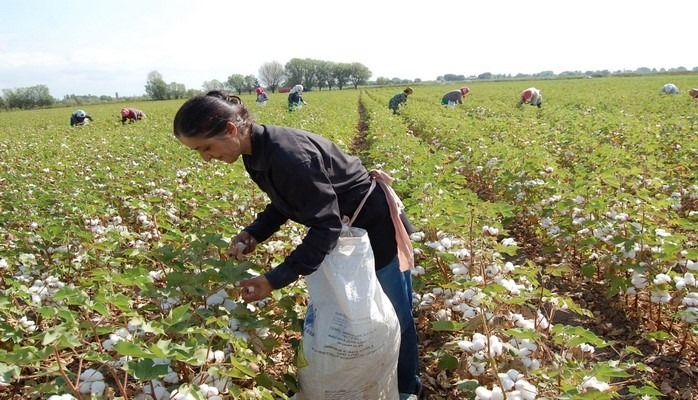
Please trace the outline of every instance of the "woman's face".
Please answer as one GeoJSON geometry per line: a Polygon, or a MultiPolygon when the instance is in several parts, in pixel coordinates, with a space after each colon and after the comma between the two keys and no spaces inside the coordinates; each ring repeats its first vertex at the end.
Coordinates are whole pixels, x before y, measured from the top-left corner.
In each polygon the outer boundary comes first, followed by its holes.
{"type": "Polygon", "coordinates": [[[219,160],[228,163],[234,163],[242,153],[242,147],[241,138],[235,125],[230,121],[227,126],[224,134],[213,137],[204,138],[200,137],[177,137],[180,142],[192,150],[197,151],[202,158],[207,162],[213,159],[219,160]]]}

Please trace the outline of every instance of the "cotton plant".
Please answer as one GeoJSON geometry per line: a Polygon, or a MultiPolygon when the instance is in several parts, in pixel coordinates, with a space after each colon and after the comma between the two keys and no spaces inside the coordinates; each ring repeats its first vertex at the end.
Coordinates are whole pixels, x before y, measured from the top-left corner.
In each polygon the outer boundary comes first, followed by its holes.
{"type": "Polygon", "coordinates": [[[49,276],[43,279],[38,279],[34,281],[32,286],[28,288],[27,292],[29,293],[34,304],[40,307],[47,302],[53,302],[53,295],[66,285],[64,282],[53,276],[49,276]]]}
{"type": "Polygon", "coordinates": [[[164,384],[158,379],[153,379],[152,381],[146,382],[144,386],[143,393],[140,393],[134,396],[134,400],[167,400],[171,399],[171,395],[164,384]]]}
{"type": "Polygon", "coordinates": [[[536,387],[524,379],[523,375],[513,368],[505,373],[499,373],[498,375],[500,386],[496,386],[490,389],[484,386],[480,386],[475,390],[476,400],[528,400],[532,400],[536,399],[538,392],[536,387]]]}
{"type": "Polygon", "coordinates": [[[53,395],[49,396],[47,400],[78,400],[80,399],[76,399],[73,395],[69,394],[62,394],[60,395],[53,395]]]}
{"type": "Polygon", "coordinates": [[[537,371],[541,366],[541,361],[536,357],[538,348],[538,346],[536,342],[529,339],[525,339],[511,338],[508,343],[509,345],[509,349],[513,349],[515,355],[520,361],[524,367],[531,371],[537,371]]]}
{"type": "Polygon", "coordinates": [[[80,393],[92,395],[102,396],[106,388],[103,374],[95,369],[89,368],[82,372],[79,378],[79,383],[78,385],[80,393]]]}
{"type": "Polygon", "coordinates": [[[595,391],[602,392],[606,392],[611,389],[610,385],[606,382],[600,381],[595,377],[591,377],[585,376],[579,386],[581,393],[589,393],[595,391]]]}
{"type": "Polygon", "coordinates": [[[122,327],[113,332],[109,334],[107,339],[102,342],[102,347],[107,351],[113,351],[116,344],[121,341],[129,341],[133,340],[136,332],[136,328],[130,329],[122,327]]]}

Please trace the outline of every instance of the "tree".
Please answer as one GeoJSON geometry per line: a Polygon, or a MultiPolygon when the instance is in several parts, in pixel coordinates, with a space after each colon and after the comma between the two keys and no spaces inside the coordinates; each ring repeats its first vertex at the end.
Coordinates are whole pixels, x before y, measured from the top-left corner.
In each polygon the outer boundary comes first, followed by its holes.
{"type": "Polygon", "coordinates": [[[355,62],[351,64],[351,73],[349,77],[349,82],[353,85],[356,90],[359,85],[366,83],[372,74],[372,73],[367,67],[360,63],[355,62]]]}
{"type": "Polygon", "coordinates": [[[347,63],[338,63],[333,66],[333,77],[337,85],[340,90],[348,83],[352,73],[352,65],[347,63]]]}
{"type": "Polygon", "coordinates": [[[226,86],[221,82],[218,80],[214,79],[210,81],[204,81],[202,85],[203,89],[207,92],[217,90],[223,90],[226,86]]]}
{"type": "Polygon", "coordinates": [[[37,85],[32,87],[12,89],[3,89],[3,94],[5,99],[6,107],[10,109],[14,108],[23,109],[28,109],[48,106],[53,105],[57,100],[51,96],[48,87],[45,85],[37,85]]]}
{"type": "Polygon", "coordinates": [[[171,82],[169,85],[168,89],[169,93],[169,98],[178,99],[182,98],[185,96],[186,92],[186,88],[184,84],[179,83],[175,82],[171,82]]]}
{"type": "Polygon", "coordinates": [[[334,85],[334,80],[332,76],[332,68],[334,63],[327,61],[317,61],[315,70],[315,74],[316,84],[319,89],[320,90],[326,86],[331,90],[334,85]]]}
{"type": "Polygon", "coordinates": [[[257,78],[253,75],[248,75],[243,77],[243,90],[249,94],[251,94],[256,88],[260,86],[258,81],[257,78]]]}
{"type": "Polygon", "coordinates": [[[280,87],[283,81],[284,77],[284,69],[280,62],[275,61],[265,63],[260,67],[258,72],[260,81],[267,89],[273,93],[280,87]]]}
{"type": "Polygon", "coordinates": [[[292,86],[298,84],[302,84],[305,67],[305,62],[302,60],[297,58],[293,58],[285,64],[284,73],[286,78],[285,83],[286,86],[292,86]]]}
{"type": "Polygon", "coordinates": [[[234,74],[229,76],[226,82],[226,86],[229,90],[236,91],[240,95],[245,89],[245,77],[240,74],[234,74]]]}
{"type": "Polygon", "coordinates": [[[146,94],[154,100],[164,100],[168,98],[168,86],[159,72],[154,70],[149,73],[147,79],[147,83],[145,87],[146,94]]]}
{"type": "Polygon", "coordinates": [[[464,75],[449,74],[445,74],[443,77],[444,81],[449,82],[459,81],[463,81],[466,79],[464,75]]]}

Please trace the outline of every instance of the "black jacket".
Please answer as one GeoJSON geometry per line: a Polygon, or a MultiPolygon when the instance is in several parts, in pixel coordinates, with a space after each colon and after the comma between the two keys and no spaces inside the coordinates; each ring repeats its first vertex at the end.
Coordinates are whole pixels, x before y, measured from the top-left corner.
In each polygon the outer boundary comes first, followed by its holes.
{"type": "MultiPolygon", "coordinates": [[[[261,243],[267,239],[289,219],[310,228],[302,243],[288,255],[284,261],[265,275],[276,290],[293,282],[301,275],[307,275],[315,271],[336,244],[342,227],[341,218],[345,216],[351,217],[370,187],[370,176],[358,158],[345,154],[334,144],[322,136],[301,130],[283,127],[264,125],[254,125],[252,131],[252,155],[243,155],[243,163],[252,180],[270,197],[271,202],[245,230],[261,243]]],[[[395,234],[385,195],[378,185],[369,198],[353,225],[367,230],[374,254],[377,269],[389,263],[397,253],[395,234]]]]}

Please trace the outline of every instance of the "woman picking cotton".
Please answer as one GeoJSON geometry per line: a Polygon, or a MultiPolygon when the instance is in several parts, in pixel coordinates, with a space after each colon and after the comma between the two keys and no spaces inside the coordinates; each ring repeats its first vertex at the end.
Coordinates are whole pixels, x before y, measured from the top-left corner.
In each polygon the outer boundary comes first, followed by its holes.
{"type": "MultiPolygon", "coordinates": [[[[342,229],[342,217],[353,215],[372,186],[372,177],[358,158],[345,154],[333,143],[320,135],[294,128],[257,124],[239,97],[215,91],[188,100],[179,110],[174,118],[174,135],[185,146],[199,153],[204,160],[216,159],[231,164],[241,158],[250,177],[271,201],[255,220],[232,239],[228,254],[237,257],[253,252],[258,244],[268,239],[289,219],[309,228],[301,243],[278,265],[260,276],[240,282],[243,300],[249,302],[258,301],[270,296],[273,290],[282,288],[296,281],[299,277],[312,274],[336,245],[342,229]]],[[[394,222],[384,189],[379,184],[368,196],[352,226],[367,230],[375,261],[377,278],[393,306],[399,320],[401,335],[397,367],[397,379],[401,399],[416,399],[422,387],[418,377],[418,357],[416,329],[412,314],[412,287],[410,271],[400,264],[394,222]]]]}

